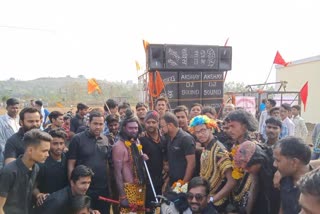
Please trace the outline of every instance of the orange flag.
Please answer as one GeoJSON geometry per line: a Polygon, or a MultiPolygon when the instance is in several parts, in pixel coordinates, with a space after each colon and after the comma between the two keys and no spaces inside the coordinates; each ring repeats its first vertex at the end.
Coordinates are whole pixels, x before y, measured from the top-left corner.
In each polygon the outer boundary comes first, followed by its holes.
{"type": "Polygon", "coordinates": [[[155,74],[155,80],[154,77],[153,72],[149,72],[149,92],[152,97],[158,97],[161,93],[165,86],[163,81],[162,79],[159,71],[156,71],[155,74]]]}
{"type": "Polygon", "coordinates": [[[156,78],[155,82],[156,92],[157,97],[161,94],[162,90],[166,87],[165,86],[159,71],[156,71],[156,78]]]}
{"type": "Polygon", "coordinates": [[[300,96],[301,100],[304,105],[304,112],[306,109],[307,104],[308,92],[308,80],[301,89],[300,92],[300,96]]]}
{"type": "Polygon", "coordinates": [[[141,69],[140,65],[137,60],[135,62],[136,66],[136,70],[138,71],[142,70],[141,69]]]}
{"type": "Polygon", "coordinates": [[[99,85],[95,79],[93,78],[89,79],[88,80],[88,94],[90,94],[97,90],[100,95],[102,92],[99,85]]]}
{"type": "Polygon", "coordinates": [[[60,108],[63,108],[65,106],[60,102],[56,102],[56,106],[60,108]]]}
{"type": "Polygon", "coordinates": [[[149,44],[150,43],[145,40],[143,40],[143,44],[145,52],[146,52],[149,45],[149,44]]]}

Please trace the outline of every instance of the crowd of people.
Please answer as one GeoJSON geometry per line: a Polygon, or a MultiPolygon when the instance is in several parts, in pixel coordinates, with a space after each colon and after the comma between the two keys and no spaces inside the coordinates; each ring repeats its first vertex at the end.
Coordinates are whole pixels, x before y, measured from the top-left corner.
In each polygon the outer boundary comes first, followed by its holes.
{"type": "Polygon", "coordinates": [[[9,98],[6,103],[7,114],[0,116],[0,214],[80,214],[157,213],[161,209],[161,213],[228,214],[289,214],[304,213],[315,214],[320,213],[320,160],[320,124],[315,125],[312,135],[312,146],[307,143],[308,130],[304,121],[300,114],[300,105],[291,106],[284,103],[278,107],[274,99],[267,99],[258,119],[250,113],[229,103],[225,105],[219,116],[214,108],[196,103],[189,109],[185,106],[179,106],[170,110],[168,100],[164,97],[160,97],[155,101],[154,110],[149,110],[145,103],[140,102],[133,106],[125,102],[119,105],[114,99],[108,99],[101,108],[91,108],[83,103],[78,103],[76,114],[56,111],[49,112],[40,101],[31,101],[30,106],[21,109],[19,99],[9,98]]]}

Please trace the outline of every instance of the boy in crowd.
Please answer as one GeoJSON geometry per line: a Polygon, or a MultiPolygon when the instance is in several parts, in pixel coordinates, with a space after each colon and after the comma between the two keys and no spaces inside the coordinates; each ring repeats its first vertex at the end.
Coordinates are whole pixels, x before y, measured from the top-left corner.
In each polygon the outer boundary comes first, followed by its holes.
{"type": "MultiPolygon", "coordinates": [[[[49,195],[45,201],[37,208],[37,214],[69,214],[71,210],[69,210],[72,205],[73,198],[77,196],[85,196],[91,184],[91,180],[94,175],[93,171],[89,168],[83,165],[79,165],[74,168],[71,174],[70,181],[70,185],[64,188],[49,195]]],[[[95,213],[100,213],[96,211],[95,213]]]]}
{"type": "Polygon", "coordinates": [[[299,188],[301,193],[300,196],[299,202],[302,210],[301,213],[305,214],[307,213],[314,214],[319,212],[320,208],[320,202],[319,204],[320,198],[320,169],[316,169],[306,174],[300,179],[299,184],[299,188]]]}
{"type": "Polygon", "coordinates": [[[39,174],[37,178],[37,186],[34,190],[33,193],[35,197],[39,203],[45,199],[48,195],[65,187],[68,185],[67,166],[67,161],[66,156],[64,153],[65,146],[65,142],[67,135],[62,129],[56,129],[49,132],[53,139],[50,146],[49,156],[43,164],[39,164],[40,168],[39,174]]]}
{"type": "Polygon", "coordinates": [[[44,131],[48,133],[52,130],[60,128],[62,128],[63,122],[64,122],[63,118],[63,114],[61,112],[57,111],[52,111],[49,115],[49,120],[51,125],[47,127],[44,131]]]}
{"type": "Polygon", "coordinates": [[[29,214],[31,207],[32,192],[39,169],[38,162],[42,163],[46,160],[49,155],[50,143],[52,141],[52,137],[48,134],[36,129],[34,129],[27,132],[24,136],[23,141],[22,141],[25,147],[25,151],[22,157],[20,157],[6,165],[4,167],[1,172],[0,177],[0,214],[8,213],[7,214],[13,213],[16,214],[29,214]]]}

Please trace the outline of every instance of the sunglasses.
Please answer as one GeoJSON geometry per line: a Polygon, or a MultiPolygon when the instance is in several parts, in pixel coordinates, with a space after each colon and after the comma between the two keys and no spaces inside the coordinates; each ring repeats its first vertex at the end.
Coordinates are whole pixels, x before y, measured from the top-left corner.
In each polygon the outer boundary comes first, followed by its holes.
{"type": "Polygon", "coordinates": [[[203,200],[203,198],[207,196],[208,195],[205,195],[198,193],[197,194],[187,193],[187,200],[192,201],[194,197],[198,202],[199,202],[203,200]]]}

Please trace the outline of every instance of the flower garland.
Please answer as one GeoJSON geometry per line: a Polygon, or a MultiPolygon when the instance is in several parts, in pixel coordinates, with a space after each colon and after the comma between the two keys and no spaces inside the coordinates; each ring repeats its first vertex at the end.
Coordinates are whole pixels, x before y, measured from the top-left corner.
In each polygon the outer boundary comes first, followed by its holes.
{"type": "MultiPolygon", "coordinates": [[[[137,170],[135,166],[135,164],[133,164],[132,150],[131,149],[132,142],[128,141],[125,141],[125,146],[126,146],[128,150],[128,154],[130,162],[132,166],[132,169],[134,176],[135,183],[138,183],[138,179],[137,170]]],[[[138,143],[137,148],[139,152],[140,154],[142,150],[142,146],[140,143],[139,145],[138,143]]]]}
{"type": "Polygon", "coordinates": [[[179,193],[184,192],[182,193],[186,193],[188,188],[188,183],[183,181],[184,180],[179,179],[179,180],[173,183],[172,187],[171,187],[173,192],[179,193]]]}
{"type": "Polygon", "coordinates": [[[244,172],[242,168],[236,166],[235,162],[234,161],[234,157],[236,153],[239,146],[240,145],[235,145],[237,146],[233,146],[233,148],[231,150],[230,154],[232,158],[232,163],[233,167],[232,176],[235,180],[239,180],[240,179],[244,176],[244,172]]]}
{"type": "MultiPolygon", "coordinates": [[[[127,148],[130,148],[132,144],[130,141],[125,141],[125,144],[127,148]]],[[[141,144],[137,144],[138,151],[141,152],[143,147],[142,146],[141,144]]]]}

